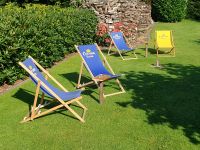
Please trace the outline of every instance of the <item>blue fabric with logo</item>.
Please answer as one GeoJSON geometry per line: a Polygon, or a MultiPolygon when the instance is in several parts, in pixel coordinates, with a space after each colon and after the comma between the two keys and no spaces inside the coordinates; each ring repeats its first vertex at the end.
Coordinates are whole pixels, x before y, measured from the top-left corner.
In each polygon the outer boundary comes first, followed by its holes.
{"type": "Polygon", "coordinates": [[[128,47],[128,45],[127,45],[125,40],[123,36],[123,33],[121,32],[111,32],[110,35],[116,46],[119,50],[124,51],[128,51],[135,50],[132,48],[128,47]]]}
{"type": "Polygon", "coordinates": [[[88,69],[90,70],[94,77],[101,75],[107,75],[111,77],[109,78],[115,78],[121,75],[114,75],[107,70],[103,64],[102,61],[99,56],[97,46],[94,44],[90,45],[80,45],[79,44],[78,49],[82,57],[85,61],[88,67],[89,67],[88,69]]]}
{"type": "MultiPolygon", "coordinates": [[[[26,59],[23,63],[24,65],[38,77],[41,82],[42,82],[48,87],[57,95],[63,100],[65,101],[73,99],[79,97],[81,93],[81,90],[77,90],[73,92],[66,92],[58,89],[53,86],[45,79],[43,75],[39,70],[32,60],[33,59],[30,58],[26,59]]],[[[56,98],[52,95],[51,95],[45,87],[41,86],[40,88],[43,92],[51,97],[52,97],[56,98]]],[[[30,77],[36,85],[38,83],[36,79],[30,75],[30,77]]]]}

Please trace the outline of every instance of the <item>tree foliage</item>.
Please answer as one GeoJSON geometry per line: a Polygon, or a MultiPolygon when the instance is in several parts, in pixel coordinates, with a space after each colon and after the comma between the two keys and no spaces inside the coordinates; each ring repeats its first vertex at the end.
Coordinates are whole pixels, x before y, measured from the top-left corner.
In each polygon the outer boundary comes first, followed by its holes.
{"type": "Polygon", "coordinates": [[[188,3],[188,10],[187,8],[188,15],[189,17],[195,19],[200,20],[200,0],[189,0],[188,3]]]}
{"type": "Polygon", "coordinates": [[[66,8],[61,8],[58,6],[32,5],[25,5],[25,8],[18,7],[12,4],[9,4],[4,7],[0,8],[0,15],[1,13],[0,22],[0,71],[1,69],[0,78],[0,86],[4,83],[12,83],[18,79],[23,77],[24,74],[21,68],[19,67],[18,62],[24,60],[29,55],[35,58],[45,67],[49,67],[53,65],[57,61],[61,60],[65,54],[70,53],[75,51],[74,44],[86,44],[94,42],[94,38],[96,30],[97,19],[93,12],[84,9],[66,8]]]}
{"type": "Polygon", "coordinates": [[[83,0],[0,0],[0,5],[5,5],[7,4],[5,3],[14,2],[18,4],[21,6],[23,6],[23,4],[28,3],[44,4],[49,5],[59,5],[63,7],[76,6],[82,5],[81,4],[83,0]]]}
{"type": "Polygon", "coordinates": [[[186,14],[187,2],[187,0],[153,0],[152,3],[152,16],[155,21],[170,22],[176,22],[180,21],[185,18],[186,14]]]}

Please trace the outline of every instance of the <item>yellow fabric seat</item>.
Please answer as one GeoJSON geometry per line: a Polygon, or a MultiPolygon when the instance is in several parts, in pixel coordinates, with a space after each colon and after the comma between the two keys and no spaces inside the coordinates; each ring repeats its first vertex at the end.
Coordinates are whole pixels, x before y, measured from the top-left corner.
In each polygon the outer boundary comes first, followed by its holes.
{"type": "Polygon", "coordinates": [[[162,49],[171,49],[167,52],[164,52],[170,54],[174,57],[175,57],[175,49],[173,41],[172,31],[168,30],[162,30],[160,31],[155,31],[155,47],[157,52],[157,56],[159,54],[159,50],[162,49]]]}

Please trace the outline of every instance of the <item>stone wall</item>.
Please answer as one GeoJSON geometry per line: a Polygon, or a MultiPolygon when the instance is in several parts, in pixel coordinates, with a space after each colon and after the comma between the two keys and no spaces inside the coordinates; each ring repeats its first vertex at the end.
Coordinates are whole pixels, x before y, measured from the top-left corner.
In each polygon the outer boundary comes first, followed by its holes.
{"type": "Polygon", "coordinates": [[[86,0],[84,6],[93,10],[98,17],[99,19],[99,23],[105,23],[107,26],[109,31],[113,31],[115,22],[119,22],[123,23],[121,29],[125,34],[128,38],[130,45],[135,45],[141,37],[145,37],[151,28],[153,23],[151,16],[151,1],[145,2],[141,0],[86,0]]]}

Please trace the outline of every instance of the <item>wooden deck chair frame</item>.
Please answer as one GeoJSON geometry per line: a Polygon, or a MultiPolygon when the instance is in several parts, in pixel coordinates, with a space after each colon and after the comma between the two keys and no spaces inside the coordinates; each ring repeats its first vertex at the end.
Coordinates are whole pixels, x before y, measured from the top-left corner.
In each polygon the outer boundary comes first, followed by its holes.
{"type": "MultiPolygon", "coordinates": [[[[86,122],[85,121],[84,119],[87,108],[79,101],[82,99],[82,96],[72,99],[73,100],[64,101],[53,91],[45,84],[33,73],[21,62],[19,62],[19,65],[27,71],[37,82],[36,91],[32,108],[28,114],[24,118],[21,122],[22,123],[33,120],[36,118],[40,117],[58,109],[62,107],[64,107],[72,113],[76,118],[82,122],[86,122]],[[61,104],[58,105],[42,112],[41,111],[40,109],[50,104],[45,104],[44,102],[44,98],[45,94],[42,92],[40,103],[38,106],[36,106],[38,101],[40,86],[43,86],[51,95],[55,97],[54,101],[51,102],[57,101],[61,103],[61,104]],[[73,103],[76,102],[83,110],[82,116],[81,116],[76,112],[69,106],[69,105],[73,103]]],[[[45,75],[46,81],[48,77],[58,85],[63,91],[67,92],[69,91],[65,88],[53,77],[38,63],[30,56],[29,56],[37,67],[44,73],[45,73],[45,75]]]]}
{"type": "MultiPolygon", "coordinates": [[[[170,49],[167,47],[158,47],[157,40],[157,33],[158,29],[156,32],[155,30],[155,41],[154,48],[156,51],[157,58],[158,57],[175,57],[176,55],[174,43],[173,39],[173,35],[172,32],[173,34],[172,30],[168,30],[170,31],[170,39],[172,44],[172,48],[168,51],[163,54],[159,54],[159,49],[170,49]],[[169,55],[166,55],[167,54],[169,55]]],[[[162,31],[162,30],[158,30],[160,31],[162,31]]]]}
{"type": "MultiPolygon", "coordinates": [[[[87,64],[84,59],[80,53],[78,49],[78,47],[76,44],[75,47],[79,54],[82,59],[80,70],[77,86],[77,88],[84,88],[86,86],[93,85],[91,84],[96,84],[99,89],[104,88],[99,86],[103,86],[101,83],[100,85],[96,79],[95,81],[95,78],[89,68],[87,64]],[[81,79],[84,66],[85,66],[85,67],[88,71],[92,78],[92,81],[82,84],[81,83],[81,79]]],[[[108,94],[104,94],[103,92],[103,98],[107,98],[106,97],[115,95],[119,94],[124,93],[126,92],[123,87],[119,80],[119,79],[116,78],[115,80],[116,82],[119,86],[121,91],[119,92],[112,93],[108,94]]],[[[109,64],[106,58],[103,54],[101,50],[97,44],[95,43],[96,46],[103,59],[104,65],[107,65],[108,68],[112,74],[115,74],[113,70],[109,64]]],[[[106,81],[108,80],[105,80],[102,82],[106,81]]],[[[101,103],[102,103],[101,99],[100,102],[101,103]]]]}
{"type": "MultiPolygon", "coordinates": [[[[134,49],[132,52],[133,53],[135,57],[131,57],[127,58],[123,57],[123,53],[118,49],[115,43],[111,37],[111,35],[110,34],[109,32],[110,39],[111,38],[111,42],[108,50],[108,55],[111,55],[115,53],[110,53],[113,45],[114,45],[117,50],[117,51],[122,59],[123,60],[129,60],[134,59],[138,59],[137,55],[136,54],[134,49]]],[[[126,43],[127,45],[129,43],[126,37],[122,31],[122,33],[126,43]]]]}

